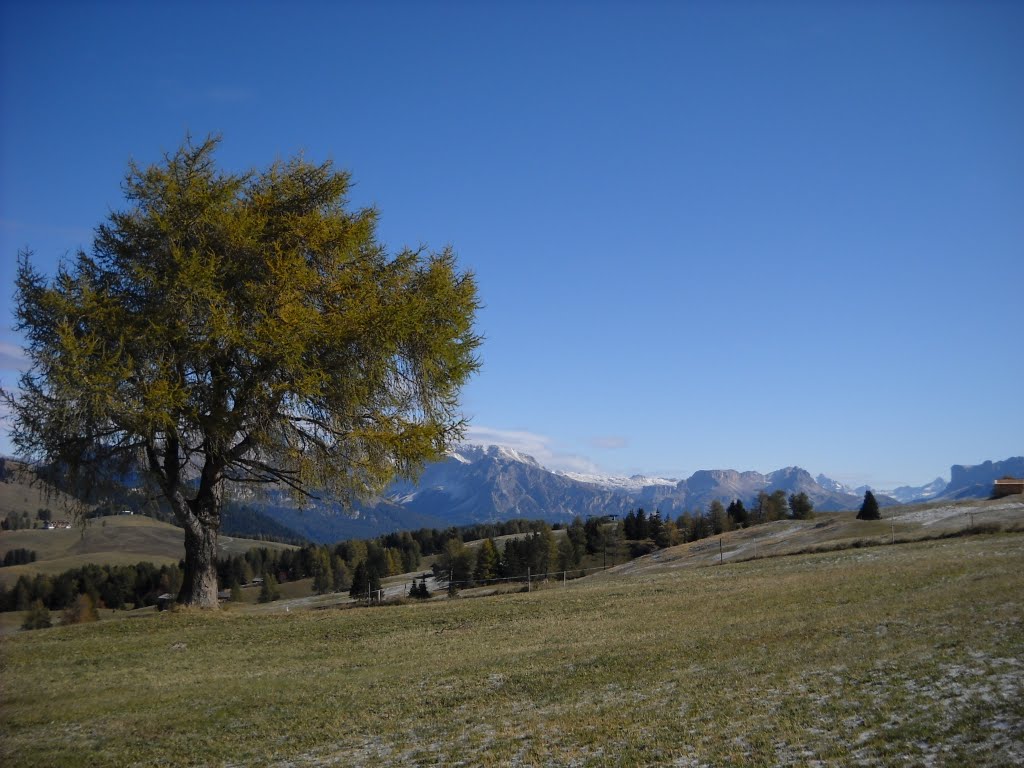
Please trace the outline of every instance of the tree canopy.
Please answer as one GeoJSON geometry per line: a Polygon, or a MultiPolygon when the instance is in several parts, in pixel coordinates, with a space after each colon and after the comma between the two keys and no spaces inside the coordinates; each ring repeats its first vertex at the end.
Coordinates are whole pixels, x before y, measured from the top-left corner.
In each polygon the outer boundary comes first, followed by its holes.
{"type": "Polygon", "coordinates": [[[49,280],[33,267],[29,252],[19,255],[16,316],[31,365],[16,393],[3,392],[15,418],[11,439],[22,454],[41,462],[58,463],[74,477],[96,479],[141,465],[186,530],[186,571],[180,601],[215,606],[217,586],[213,562],[225,483],[281,484],[300,494],[323,490],[347,500],[381,488],[395,475],[411,476],[462,437],[465,425],[458,404],[459,387],[477,370],[479,337],[473,327],[478,301],[473,275],[458,271],[452,250],[404,249],[392,256],[376,238],[377,210],[348,208],[349,173],[298,157],[239,174],[219,170],[214,157],[219,139],[188,143],[152,167],[130,166],[123,186],[129,208],[113,212],[97,229],[91,253],[79,252],[49,280]]]}

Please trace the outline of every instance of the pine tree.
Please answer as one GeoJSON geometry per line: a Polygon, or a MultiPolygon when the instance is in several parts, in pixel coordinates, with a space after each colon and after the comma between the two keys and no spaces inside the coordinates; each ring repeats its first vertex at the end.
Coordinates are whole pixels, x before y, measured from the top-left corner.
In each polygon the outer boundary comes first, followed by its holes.
{"type": "Polygon", "coordinates": [[[650,537],[650,526],[649,521],[644,510],[641,508],[637,511],[636,518],[635,538],[638,540],[646,539],[650,537]]]}
{"type": "Polygon", "coordinates": [[[280,597],[280,592],[277,580],[269,571],[264,577],[263,582],[258,600],[262,603],[277,601],[280,597]]]}
{"type": "Polygon", "coordinates": [[[673,546],[679,543],[679,533],[675,523],[670,520],[666,520],[662,525],[658,535],[655,539],[655,544],[660,548],[665,548],[673,546]]]}
{"type": "Polygon", "coordinates": [[[637,514],[632,510],[630,510],[623,519],[623,525],[624,535],[627,540],[635,540],[639,538],[637,530],[637,514]]]}
{"type": "Polygon", "coordinates": [[[605,536],[603,528],[602,519],[592,517],[587,519],[584,525],[584,529],[586,540],[585,546],[587,554],[596,554],[602,551],[605,545],[605,536]]]}
{"type": "Polygon", "coordinates": [[[476,557],[476,562],[473,575],[475,581],[482,582],[494,578],[497,574],[499,562],[499,554],[493,539],[489,538],[484,540],[478,550],[476,557]]]}
{"type": "Polygon", "coordinates": [[[715,499],[710,502],[708,512],[708,518],[712,535],[718,535],[722,533],[726,530],[728,517],[725,508],[720,500],[715,499]]]}
{"type": "Polygon", "coordinates": [[[332,560],[333,588],[335,592],[342,592],[348,589],[350,585],[350,577],[349,572],[344,560],[339,555],[335,555],[332,560]]]}
{"type": "Polygon", "coordinates": [[[368,564],[367,569],[367,579],[371,595],[375,597],[382,587],[380,572],[368,564]]]}
{"type": "Polygon", "coordinates": [[[314,593],[319,595],[326,594],[332,591],[334,583],[333,575],[330,558],[327,550],[323,547],[318,547],[314,555],[312,565],[314,577],[313,582],[312,589],[314,593]]]}
{"type": "Polygon", "coordinates": [[[648,528],[647,537],[656,541],[661,537],[663,523],[660,514],[657,510],[649,516],[647,523],[648,528]]]}
{"type": "Polygon", "coordinates": [[[427,599],[432,596],[427,587],[425,577],[418,583],[414,581],[413,585],[410,591],[410,596],[419,599],[427,599]]]}
{"type": "Polygon", "coordinates": [[[349,593],[351,597],[358,599],[366,597],[368,593],[368,576],[366,562],[361,560],[356,566],[353,574],[349,593]]]}
{"type": "Polygon", "coordinates": [[[574,564],[574,548],[572,542],[567,536],[559,540],[557,546],[557,556],[556,565],[558,571],[568,571],[574,564]]]}
{"type": "Polygon", "coordinates": [[[805,492],[799,492],[801,493],[789,495],[789,505],[793,519],[811,519],[814,517],[813,508],[813,503],[805,492]]]}
{"type": "Polygon", "coordinates": [[[582,519],[577,515],[567,530],[566,534],[573,547],[573,556],[572,565],[579,565],[586,548],[586,544],[587,534],[582,519]]]}
{"type": "Polygon", "coordinates": [[[864,500],[858,513],[857,519],[862,520],[877,520],[881,518],[879,506],[872,492],[868,489],[865,493],[864,500]]]}
{"type": "Polygon", "coordinates": [[[769,496],[768,505],[768,521],[774,521],[786,519],[789,515],[790,509],[785,491],[778,489],[769,496]]]}

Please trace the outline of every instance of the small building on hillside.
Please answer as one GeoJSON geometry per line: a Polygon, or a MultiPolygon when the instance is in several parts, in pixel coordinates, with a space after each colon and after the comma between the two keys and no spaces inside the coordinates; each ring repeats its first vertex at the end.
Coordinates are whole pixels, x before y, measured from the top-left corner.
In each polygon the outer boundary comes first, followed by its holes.
{"type": "Polygon", "coordinates": [[[1015,494],[1024,494],[1024,479],[1006,477],[995,480],[992,493],[993,499],[1015,494]]]}

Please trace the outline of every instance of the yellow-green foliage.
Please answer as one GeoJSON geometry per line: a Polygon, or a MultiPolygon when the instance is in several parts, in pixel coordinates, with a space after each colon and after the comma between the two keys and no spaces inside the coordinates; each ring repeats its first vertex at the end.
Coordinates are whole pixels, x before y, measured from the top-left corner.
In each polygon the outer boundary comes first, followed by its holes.
{"type": "Polygon", "coordinates": [[[753,765],[935,765],[1008,766],[1018,764],[1024,725],[1024,535],[999,534],[769,559],[705,568],[655,568],[631,575],[613,572],[532,592],[488,598],[439,600],[387,608],[265,614],[184,612],[25,633],[1,642],[3,703],[0,709],[0,762],[8,766],[237,765],[753,765]]]}
{"type": "Polygon", "coordinates": [[[21,378],[18,395],[3,393],[14,415],[12,441],[22,454],[67,469],[73,481],[91,486],[141,464],[187,532],[183,603],[217,606],[213,561],[225,482],[280,483],[296,492],[328,490],[346,499],[382,488],[395,474],[410,476],[461,438],[465,426],[458,404],[459,389],[479,365],[473,324],[478,303],[473,275],[458,272],[451,248],[435,253],[406,249],[390,256],[376,239],[376,210],[347,208],[348,173],[297,158],[238,175],[221,171],[214,164],[215,138],[194,146],[190,142],[149,169],[130,166],[124,187],[130,206],[98,227],[91,254],[80,253],[49,280],[33,267],[28,252],[20,255],[17,277],[17,326],[27,340],[30,367],[21,378]]]}
{"type": "Polygon", "coordinates": [[[379,487],[395,472],[409,472],[444,449],[462,430],[457,408],[457,389],[478,366],[475,350],[479,341],[472,328],[477,301],[473,276],[457,271],[451,249],[432,254],[407,249],[391,257],[375,239],[377,211],[346,209],[349,174],[297,158],[242,174],[223,173],[214,164],[215,139],[185,145],[159,166],[130,168],[124,187],[132,208],[114,213],[98,228],[92,254],[81,253],[48,282],[22,254],[18,275],[18,321],[28,340],[32,368],[21,380],[21,394],[10,402],[16,413],[15,445],[30,455],[66,461],[73,466],[98,455],[146,452],[165,485],[175,486],[180,462],[197,460],[244,481],[269,477],[351,493],[379,487]]]}
{"type": "Polygon", "coordinates": [[[62,625],[69,625],[93,622],[98,621],[99,615],[95,603],[90,595],[83,593],[78,596],[63,612],[61,619],[62,625]]]}

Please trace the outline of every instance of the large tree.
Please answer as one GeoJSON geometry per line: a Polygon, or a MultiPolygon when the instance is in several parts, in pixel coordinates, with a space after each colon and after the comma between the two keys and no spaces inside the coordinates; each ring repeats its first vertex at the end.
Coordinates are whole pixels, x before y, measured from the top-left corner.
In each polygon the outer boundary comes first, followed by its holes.
{"type": "Polygon", "coordinates": [[[405,249],[390,256],[376,236],[377,211],[348,207],[349,175],[326,163],[313,165],[300,157],[243,173],[228,173],[215,165],[216,138],[195,145],[189,142],[152,167],[129,166],[124,185],[128,208],[113,213],[97,229],[91,250],[63,263],[51,281],[33,267],[29,252],[20,255],[17,279],[17,327],[24,335],[31,367],[20,379],[20,391],[2,393],[14,415],[13,443],[27,457],[61,467],[70,477],[92,481],[141,465],[185,529],[185,574],[178,600],[209,608],[217,605],[215,559],[225,487],[238,483],[274,484],[300,494],[323,491],[345,501],[383,487],[394,475],[411,476],[463,436],[465,423],[458,408],[458,389],[479,366],[473,320],[479,303],[472,274],[459,272],[450,248],[436,253],[405,249]]]}

